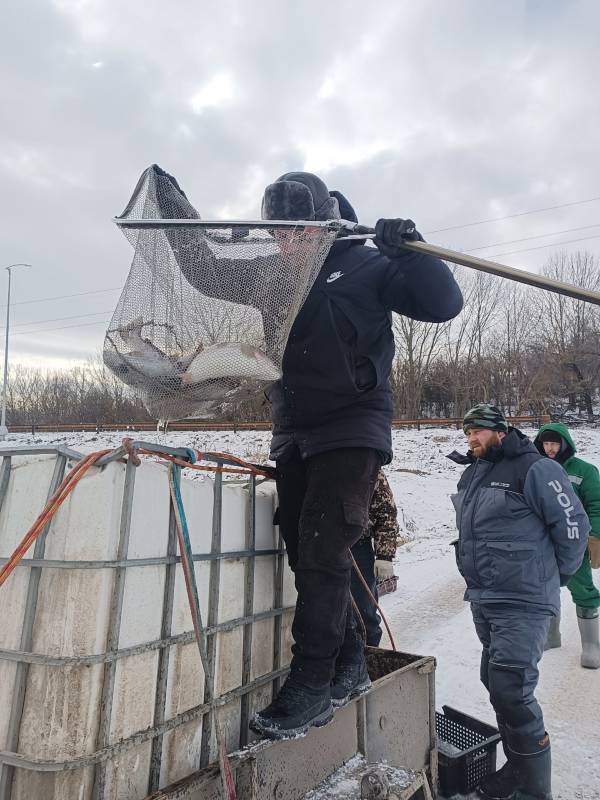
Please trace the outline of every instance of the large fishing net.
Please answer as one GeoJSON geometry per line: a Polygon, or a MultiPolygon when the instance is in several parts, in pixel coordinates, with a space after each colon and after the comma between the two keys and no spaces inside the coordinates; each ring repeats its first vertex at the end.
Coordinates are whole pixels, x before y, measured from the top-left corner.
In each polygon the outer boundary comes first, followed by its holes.
{"type": "Polygon", "coordinates": [[[104,340],[104,363],[139,395],[151,415],[160,420],[210,416],[228,403],[249,398],[280,377],[283,354],[292,325],[336,237],[337,225],[328,223],[224,222],[203,222],[174,179],[154,164],[143,173],[127,206],[117,221],[135,251],[130,271],[104,340]]]}

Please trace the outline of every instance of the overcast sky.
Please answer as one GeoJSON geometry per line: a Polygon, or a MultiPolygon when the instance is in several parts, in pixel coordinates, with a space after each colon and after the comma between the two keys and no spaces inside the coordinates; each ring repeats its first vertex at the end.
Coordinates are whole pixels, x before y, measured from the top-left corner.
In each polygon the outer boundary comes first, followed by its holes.
{"type": "MultiPolygon", "coordinates": [[[[34,364],[59,365],[100,352],[105,327],[131,264],[132,249],[110,220],[123,209],[142,170],[154,161],[174,174],[203,218],[258,218],[263,187],[287,170],[313,170],[351,199],[362,223],[373,224],[379,216],[412,216],[422,232],[600,196],[598,153],[600,138],[600,4],[594,0],[409,0],[325,2],[273,0],[3,0],[0,12],[0,268],[14,262],[31,262],[33,269],[14,272],[11,356],[34,364]],[[35,303],[24,302],[85,292],[99,293],[35,303]]],[[[460,249],[497,245],[477,253],[485,256],[549,244],[553,245],[500,258],[507,264],[537,271],[560,242],[586,237],[564,248],[599,252],[600,236],[600,199],[511,220],[428,235],[429,241],[460,249]],[[499,243],[592,225],[585,229],[507,246],[499,243]]],[[[4,302],[7,274],[0,269],[0,302],[4,302]]]]}

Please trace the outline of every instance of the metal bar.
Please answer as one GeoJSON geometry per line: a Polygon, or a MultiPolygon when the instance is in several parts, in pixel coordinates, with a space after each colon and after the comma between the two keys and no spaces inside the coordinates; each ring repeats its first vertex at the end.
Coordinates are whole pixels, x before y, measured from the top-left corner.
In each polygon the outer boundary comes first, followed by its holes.
{"type": "MultiPolygon", "coordinates": [[[[165,453],[184,460],[189,460],[190,454],[188,448],[174,448],[164,445],[159,445],[141,440],[133,440],[130,445],[134,450],[145,449],[158,455],[165,453]]],[[[128,451],[125,447],[121,446],[99,459],[95,464],[97,466],[104,466],[112,461],[128,456],[128,451]]]]}
{"type": "MultiPolygon", "coordinates": [[[[165,564],[165,565],[181,563],[181,557],[175,556],[141,558],[137,559],[126,559],[111,561],[98,560],[92,561],[67,561],[47,559],[21,559],[16,567],[25,567],[37,566],[55,569],[116,569],[122,567],[132,568],[165,564]]],[[[229,551],[212,554],[197,554],[193,555],[193,561],[234,560],[274,555],[285,552],[285,550],[261,550],[255,552],[245,550],[241,551],[229,551]]],[[[9,558],[0,558],[0,565],[7,562],[9,558]]]]}
{"type": "MultiPolygon", "coordinates": [[[[179,644],[185,644],[194,641],[195,635],[193,631],[183,633],[112,652],[74,657],[55,657],[19,650],[0,650],[0,660],[31,663],[62,667],[69,666],[86,666],[114,661],[151,651],[179,644]]],[[[220,632],[228,632],[251,622],[279,616],[286,612],[293,610],[294,606],[288,606],[283,608],[273,609],[255,614],[251,617],[242,617],[220,623],[205,630],[208,637],[220,632]]]]}
{"type": "Polygon", "coordinates": [[[492,261],[421,242],[407,242],[406,245],[410,250],[427,253],[448,261],[511,280],[587,302],[600,305],[600,293],[549,278],[545,276],[514,268],[492,261]]]}
{"type": "Polygon", "coordinates": [[[25,447],[1,448],[0,453],[5,456],[40,455],[62,455],[71,460],[79,461],[83,456],[81,453],[62,446],[50,447],[41,446],[37,447],[25,447]]]}
{"type": "MultiPolygon", "coordinates": [[[[100,711],[100,720],[97,737],[97,747],[102,748],[109,746],[116,666],[116,660],[105,662],[100,711]]],[[[128,461],[125,470],[123,497],[121,510],[120,533],[118,548],[118,559],[126,558],[128,550],[136,471],[136,468],[132,461],[128,461]]],[[[115,575],[109,619],[107,643],[107,652],[117,652],[120,634],[126,568],[118,568],[115,575]]],[[[106,767],[103,763],[96,768],[92,793],[93,800],[103,800],[105,793],[106,767]]]]}
{"type": "MultiPolygon", "coordinates": [[[[600,293],[527,271],[507,266],[500,263],[419,241],[403,241],[402,247],[413,252],[425,253],[463,266],[521,283],[570,297],[574,299],[600,305],[600,293]]],[[[344,238],[352,238],[373,239],[374,229],[363,226],[355,226],[354,230],[359,234],[344,238]]]]}
{"type": "MultiPolygon", "coordinates": [[[[18,662],[13,687],[10,716],[6,740],[8,749],[17,750],[19,737],[24,706],[28,675],[30,665],[26,662],[18,662]]],[[[33,628],[36,615],[39,587],[42,571],[40,567],[32,567],[30,571],[21,635],[20,650],[31,650],[33,638],[33,628]]],[[[14,767],[5,764],[2,769],[0,777],[0,800],[11,800],[14,767]]],[[[56,459],[47,497],[47,501],[52,497],[63,478],[66,466],[66,457],[60,454],[56,459]]],[[[34,558],[42,558],[45,550],[46,537],[52,523],[50,520],[34,544],[34,558]]]]}
{"type": "MultiPolygon", "coordinates": [[[[155,727],[138,732],[127,738],[97,750],[93,753],[73,759],[62,761],[53,761],[41,759],[30,758],[11,751],[0,751],[0,763],[40,772],[58,772],[83,768],[95,765],[103,765],[113,754],[125,752],[146,742],[157,736],[162,735],[184,724],[194,720],[208,713],[212,707],[216,708],[229,704],[246,693],[251,692],[274,680],[274,673],[269,673],[258,678],[246,686],[241,686],[217,698],[212,703],[205,703],[187,710],[155,727]]],[[[281,669],[281,676],[289,670],[281,669]]]]}
{"type": "MultiPolygon", "coordinates": [[[[10,480],[11,470],[11,462],[12,460],[10,455],[3,455],[2,464],[0,470],[0,511],[2,509],[6,496],[10,480]]],[[[4,563],[9,559],[2,559],[2,563],[4,563]]]]}
{"type": "MultiPolygon", "coordinates": [[[[211,422],[200,422],[196,420],[188,420],[183,422],[169,424],[169,431],[175,431],[192,432],[197,431],[222,431],[237,430],[266,431],[271,430],[271,423],[263,422],[237,422],[233,421],[211,422]]],[[[437,418],[403,419],[394,418],[391,422],[392,427],[411,427],[423,425],[441,426],[455,424],[458,420],[454,418],[437,418]]],[[[122,432],[126,433],[155,431],[157,422],[146,424],[142,423],[134,431],[128,430],[126,424],[119,424],[104,425],[103,430],[109,432],[122,432]]],[[[64,448],[41,449],[29,448],[16,449],[0,448],[0,455],[7,454],[31,454],[56,453],[64,448]]],[[[550,415],[521,415],[517,417],[507,418],[508,421],[515,420],[523,423],[535,425],[550,421],[550,415]]],[[[84,423],[74,423],[63,427],[65,432],[95,431],[97,426],[84,423]]],[[[29,426],[9,426],[9,433],[29,432],[29,426]]],[[[41,432],[54,432],[55,425],[38,425],[37,430],[41,432]]],[[[83,456],[72,451],[71,459],[78,460],[83,456]]]]}
{"type": "MultiPolygon", "coordinates": [[[[154,726],[164,723],[167,689],[169,660],[171,647],[166,646],[160,649],[157,677],[154,716],[154,726]]],[[[165,568],[165,578],[161,632],[161,639],[166,640],[171,636],[176,568],[176,562],[172,561],[165,568]]],[[[159,787],[162,756],[163,737],[160,733],[152,742],[148,792],[156,791],[159,787]]],[[[172,558],[175,554],[177,547],[176,526],[172,503],[170,503],[167,549],[167,556],[172,558]]]]}
{"type": "MultiPolygon", "coordinates": [[[[254,624],[252,617],[254,605],[255,558],[248,558],[245,563],[244,590],[244,616],[251,619],[244,627],[242,654],[242,686],[250,682],[252,659],[252,647],[254,624]]],[[[245,545],[249,551],[254,552],[256,540],[256,477],[252,475],[249,482],[248,514],[245,545]]],[[[246,693],[241,699],[240,720],[240,733],[239,746],[244,747],[248,742],[248,731],[250,696],[246,693]]]]}
{"type": "Polygon", "coordinates": [[[342,228],[339,220],[325,221],[301,221],[279,220],[228,220],[172,219],[129,219],[116,217],[112,219],[116,226],[137,229],[189,228],[193,227],[206,228],[229,228],[237,226],[268,229],[276,227],[283,228],[294,228],[301,227],[324,228],[335,230],[342,228]]]}
{"type": "Polygon", "coordinates": [[[437,744],[436,723],[435,686],[435,673],[431,672],[428,676],[429,708],[430,716],[429,720],[430,734],[430,760],[429,767],[432,789],[435,796],[437,797],[438,777],[439,777],[437,744]]]}
{"type": "Polygon", "coordinates": [[[357,714],[356,718],[357,730],[357,744],[358,752],[363,754],[367,762],[369,761],[368,744],[367,710],[366,705],[366,696],[362,696],[358,698],[356,706],[357,714]]]}
{"type": "MultiPolygon", "coordinates": [[[[221,552],[223,489],[223,477],[221,472],[215,474],[212,530],[211,553],[215,554],[221,552]]],[[[210,569],[207,626],[214,626],[218,623],[220,576],[220,560],[216,559],[211,562],[210,569]]],[[[210,710],[203,718],[202,724],[200,758],[200,767],[208,766],[210,758],[210,749],[212,725],[212,714],[210,710]]],[[[207,647],[207,657],[211,675],[214,681],[214,672],[216,652],[217,636],[208,638],[207,647]]],[[[206,704],[214,692],[214,686],[210,685],[210,675],[205,675],[204,700],[206,704]]]]}
{"type": "MultiPolygon", "coordinates": [[[[273,525],[273,533],[277,530],[278,553],[274,561],[274,585],[273,608],[283,608],[283,579],[285,567],[285,551],[283,547],[283,540],[278,526],[273,525]]],[[[274,618],[273,629],[273,671],[279,670],[281,666],[281,653],[282,621],[283,613],[274,618]]],[[[279,690],[280,686],[280,682],[277,678],[273,683],[273,697],[279,690]]]]}

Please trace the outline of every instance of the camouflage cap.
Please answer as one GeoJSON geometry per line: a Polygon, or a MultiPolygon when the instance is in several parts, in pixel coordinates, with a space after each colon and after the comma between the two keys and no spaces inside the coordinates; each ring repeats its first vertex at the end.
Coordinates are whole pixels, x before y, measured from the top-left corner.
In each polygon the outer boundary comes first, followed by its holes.
{"type": "Polygon", "coordinates": [[[504,416],[498,407],[487,403],[480,403],[469,410],[465,415],[463,421],[463,430],[466,434],[470,428],[485,428],[503,432],[507,432],[508,426],[504,416]]]}

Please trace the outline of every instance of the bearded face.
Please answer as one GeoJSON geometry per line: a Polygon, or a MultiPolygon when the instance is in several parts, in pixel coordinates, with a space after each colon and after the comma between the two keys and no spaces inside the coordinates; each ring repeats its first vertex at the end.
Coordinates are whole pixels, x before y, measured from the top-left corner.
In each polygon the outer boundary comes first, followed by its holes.
{"type": "Polygon", "coordinates": [[[468,430],[466,434],[467,441],[469,448],[472,452],[475,458],[482,458],[491,448],[500,446],[505,434],[497,431],[486,428],[479,428],[473,427],[468,430]]]}

